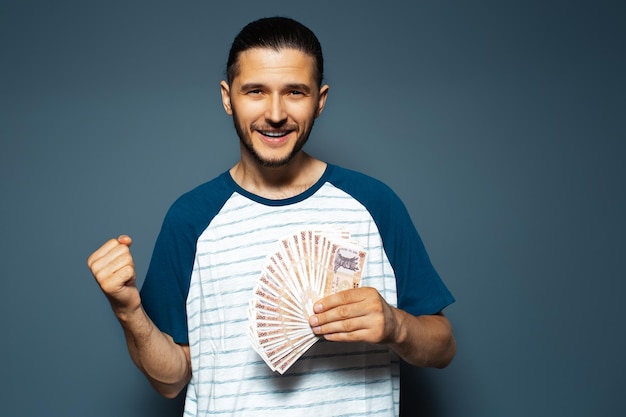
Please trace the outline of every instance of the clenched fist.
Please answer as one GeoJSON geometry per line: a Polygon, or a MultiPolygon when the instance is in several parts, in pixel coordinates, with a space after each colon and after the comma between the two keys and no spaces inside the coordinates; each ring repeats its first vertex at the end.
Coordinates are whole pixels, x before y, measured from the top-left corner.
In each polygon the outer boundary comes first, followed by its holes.
{"type": "Polygon", "coordinates": [[[88,257],[88,265],[98,284],[109,300],[114,311],[117,315],[134,310],[140,307],[140,299],[139,292],[136,285],[136,277],[134,264],[132,256],[130,252],[130,247],[132,240],[129,236],[123,235],[115,239],[111,239],[104,244],[92,254],[88,257]]]}

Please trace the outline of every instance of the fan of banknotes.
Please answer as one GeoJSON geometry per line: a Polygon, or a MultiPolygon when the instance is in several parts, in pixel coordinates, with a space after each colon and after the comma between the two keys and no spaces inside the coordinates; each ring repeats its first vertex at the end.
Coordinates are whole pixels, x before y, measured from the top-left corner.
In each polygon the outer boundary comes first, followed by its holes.
{"type": "Polygon", "coordinates": [[[351,241],[349,232],[343,229],[312,229],[299,231],[278,241],[276,251],[268,257],[259,277],[249,307],[249,337],[254,348],[272,370],[283,374],[320,338],[312,332],[308,319],[313,313],[313,303],[326,296],[346,289],[359,287],[366,255],[366,251],[355,242],[351,241]]]}

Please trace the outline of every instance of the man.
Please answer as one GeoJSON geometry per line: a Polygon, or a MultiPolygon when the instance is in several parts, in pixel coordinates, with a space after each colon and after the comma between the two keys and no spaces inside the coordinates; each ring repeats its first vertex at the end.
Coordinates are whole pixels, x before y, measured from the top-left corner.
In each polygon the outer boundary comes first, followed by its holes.
{"type": "Polygon", "coordinates": [[[138,291],[128,235],[108,241],[88,258],[89,267],[108,299],[123,328],[131,358],[161,395],[172,398],[187,386],[185,415],[281,416],[398,415],[398,357],[414,365],[424,367],[445,367],[452,360],[456,349],[451,327],[441,311],[454,300],[433,268],[404,206],[393,192],[375,179],[316,160],[302,150],[316,119],[324,109],[329,87],[323,84],[323,61],[320,44],[311,30],[288,18],[267,18],[248,24],[233,41],[227,65],[227,81],[220,83],[224,110],[232,116],[240,142],[241,159],[229,171],[182,196],[170,207],[158,239],[144,286],[138,291]],[[343,227],[368,252],[360,287],[341,291],[318,300],[308,321],[313,333],[322,337],[283,375],[271,371],[248,342],[248,305],[262,267],[279,239],[304,227],[343,227]]]}

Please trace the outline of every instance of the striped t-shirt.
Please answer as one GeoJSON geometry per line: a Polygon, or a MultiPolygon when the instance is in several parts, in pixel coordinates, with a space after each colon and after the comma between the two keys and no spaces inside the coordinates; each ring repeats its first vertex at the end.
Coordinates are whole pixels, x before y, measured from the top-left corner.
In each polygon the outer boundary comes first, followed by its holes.
{"type": "Polygon", "coordinates": [[[399,382],[398,359],[386,346],[357,343],[318,342],[283,375],[272,371],[254,350],[248,339],[248,306],[263,266],[281,238],[313,226],[339,227],[349,231],[351,238],[368,251],[360,285],[376,288],[389,304],[416,315],[437,313],[455,300],[432,266],[421,240],[402,202],[386,185],[367,176],[329,164],[323,175],[315,185],[300,195],[282,200],[269,200],[250,193],[238,186],[227,172],[180,197],[168,211],[156,244],[148,273],[141,292],[144,307],[155,324],[178,343],[189,344],[191,352],[192,378],[188,386],[185,407],[185,416],[345,416],[397,416],[399,411],[399,382]]]}

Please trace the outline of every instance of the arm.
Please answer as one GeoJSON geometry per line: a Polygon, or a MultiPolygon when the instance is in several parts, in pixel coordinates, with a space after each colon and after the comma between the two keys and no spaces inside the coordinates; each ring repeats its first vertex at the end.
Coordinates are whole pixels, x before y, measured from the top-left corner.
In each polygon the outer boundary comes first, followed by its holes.
{"type": "Polygon", "coordinates": [[[129,248],[132,242],[129,236],[121,236],[117,239],[111,239],[91,255],[88,260],[88,266],[102,290],[109,300],[112,308],[124,331],[129,352],[133,361],[159,393],[169,398],[173,398],[187,385],[191,376],[190,353],[188,346],[176,344],[170,336],[160,331],[146,314],[142,306],[139,292],[136,286],[136,278],[133,260],[129,248]]]}
{"type": "Polygon", "coordinates": [[[311,316],[310,323],[315,333],[330,341],[362,341],[376,344],[381,343],[386,344],[398,354],[403,360],[416,366],[443,368],[450,363],[456,352],[456,345],[450,323],[442,314],[418,316],[414,316],[402,310],[389,306],[376,289],[367,287],[343,291],[329,296],[317,302],[314,307],[315,315],[311,316]]]}

